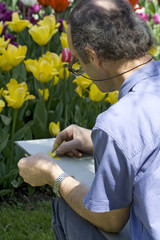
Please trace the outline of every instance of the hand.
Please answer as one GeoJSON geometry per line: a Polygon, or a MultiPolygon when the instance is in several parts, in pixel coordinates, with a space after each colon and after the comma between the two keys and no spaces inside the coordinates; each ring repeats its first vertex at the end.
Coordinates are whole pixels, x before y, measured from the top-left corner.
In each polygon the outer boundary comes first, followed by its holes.
{"type": "Polygon", "coordinates": [[[57,148],[57,153],[60,154],[64,154],[70,156],[82,157],[82,152],[92,154],[93,152],[93,144],[91,138],[91,130],[86,129],[78,126],[76,125],[71,125],[65,129],[57,135],[56,139],[53,146],[53,153],[57,148]],[[65,143],[61,143],[64,141],[66,141],[65,143]]]}
{"type": "Polygon", "coordinates": [[[36,154],[26,158],[22,158],[18,163],[19,172],[20,176],[22,176],[25,182],[29,183],[32,186],[42,186],[46,184],[48,184],[51,186],[53,186],[56,179],[63,171],[49,156],[43,153],[40,153],[36,154]]]}

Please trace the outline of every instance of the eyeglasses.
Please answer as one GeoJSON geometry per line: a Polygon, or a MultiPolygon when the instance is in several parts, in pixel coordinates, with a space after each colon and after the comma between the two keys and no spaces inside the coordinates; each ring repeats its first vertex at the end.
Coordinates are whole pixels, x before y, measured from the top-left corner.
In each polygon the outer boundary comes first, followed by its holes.
{"type": "Polygon", "coordinates": [[[104,81],[113,79],[120,76],[133,70],[148,63],[154,59],[152,57],[148,60],[147,61],[136,66],[124,72],[108,78],[104,79],[92,79],[84,75],[85,73],[83,69],[80,64],[78,59],[74,57],[70,64],[69,63],[68,69],[70,72],[76,76],[81,76],[87,79],[94,81],[104,81]]]}
{"type": "Polygon", "coordinates": [[[74,75],[77,76],[81,76],[86,77],[82,75],[86,74],[85,73],[83,69],[80,64],[79,60],[75,57],[73,59],[68,66],[68,70],[74,75]]]}

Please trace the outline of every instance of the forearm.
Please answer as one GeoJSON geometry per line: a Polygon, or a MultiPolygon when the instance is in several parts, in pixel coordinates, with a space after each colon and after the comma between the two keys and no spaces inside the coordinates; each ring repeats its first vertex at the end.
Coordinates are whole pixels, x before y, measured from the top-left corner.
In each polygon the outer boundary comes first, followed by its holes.
{"type": "Polygon", "coordinates": [[[89,188],[83,184],[80,183],[71,177],[66,177],[62,182],[60,186],[60,193],[61,195],[71,208],[82,217],[91,223],[95,226],[102,229],[103,230],[109,232],[116,232],[121,230],[117,228],[116,223],[116,216],[114,215],[114,211],[113,211],[106,213],[98,213],[92,212],[85,208],[83,201],[84,197],[85,197],[89,190],[89,188]]]}

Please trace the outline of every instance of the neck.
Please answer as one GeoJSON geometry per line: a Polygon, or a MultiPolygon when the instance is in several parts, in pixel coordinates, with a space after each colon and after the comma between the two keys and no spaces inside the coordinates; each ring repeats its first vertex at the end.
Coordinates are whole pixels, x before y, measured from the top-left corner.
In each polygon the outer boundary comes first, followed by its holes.
{"type": "Polygon", "coordinates": [[[121,60],[120,61],[112,62],[114,61],[107,63],[107,65],[105,67],[111,78],[107,83],[104,83],[108,89],[108,91],[110,91],[119,90],[124,81],[134,72],[146,65],[148,62],[153,61],[154,61],[151,57],[150,55],[147,55],[141,58],[128,61],[125,62],[121,60]]]}

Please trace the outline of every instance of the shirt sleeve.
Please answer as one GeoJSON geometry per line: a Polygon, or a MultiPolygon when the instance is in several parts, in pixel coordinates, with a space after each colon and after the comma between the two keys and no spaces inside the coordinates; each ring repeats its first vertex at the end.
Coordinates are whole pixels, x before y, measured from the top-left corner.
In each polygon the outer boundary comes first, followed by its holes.
{"type": "Polygon", "coordinates": [[[134,178],[132,168],[130,162],[125,155],[118,143],[114,139],[101,129],[94,129],[92,133],[92,137],[94,148],[95,171],[96,171],[95,177],[89,192],[84,199],[84,204],[86,208],[94,212],[105,212],[126,207],[130,205],[132,200],[132,191],[134,178]]]}

